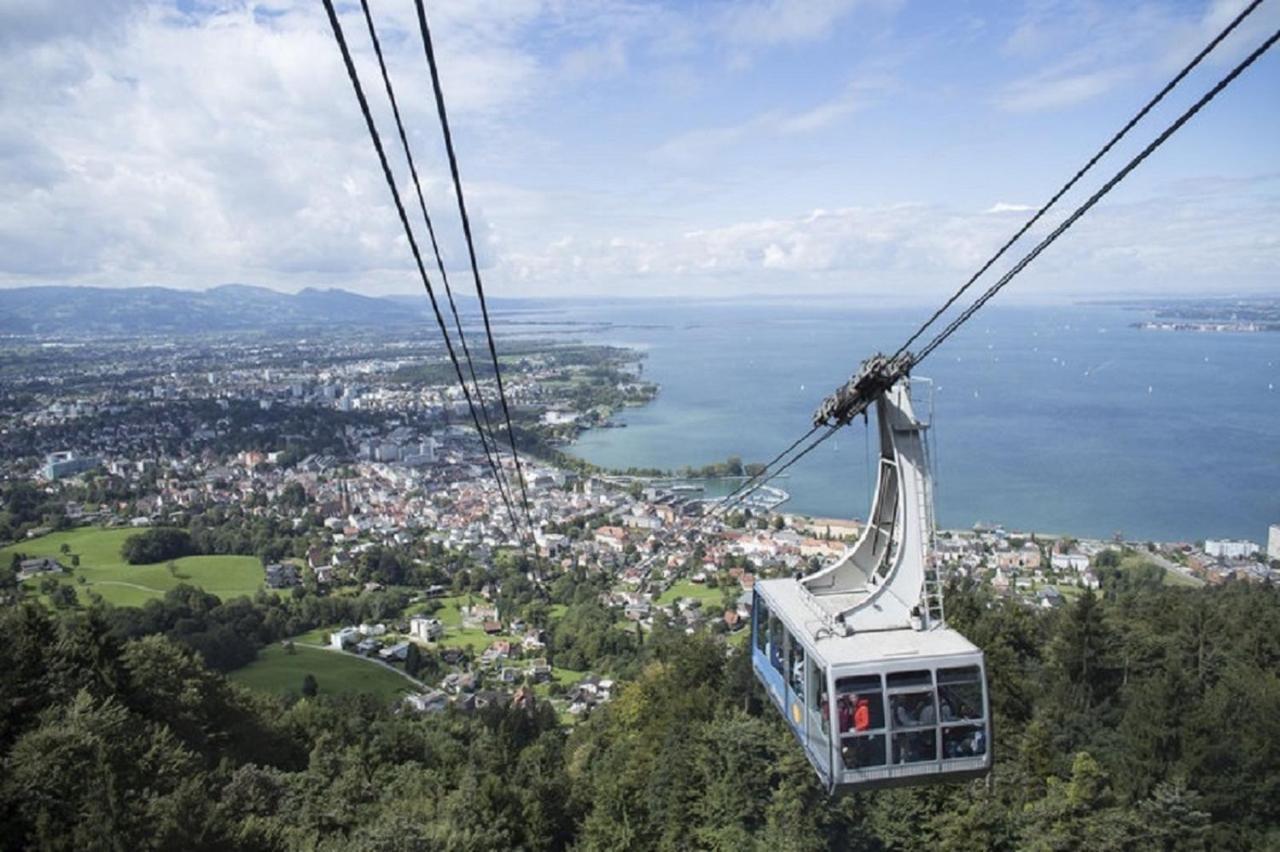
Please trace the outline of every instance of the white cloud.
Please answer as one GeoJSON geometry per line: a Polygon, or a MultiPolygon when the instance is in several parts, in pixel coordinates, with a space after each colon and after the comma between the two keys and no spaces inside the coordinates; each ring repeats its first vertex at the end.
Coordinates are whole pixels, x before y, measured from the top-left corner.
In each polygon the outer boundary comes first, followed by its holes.
{"type": "Polygon", "coordinates": [[[731,5],[724,11],[721,25],[732,40],[750,44],[791,44],[822,39],[829,35],[836,23],[859,7],[869,5],[894,6],[898,3],[871,3],[860,0],[756,0],[749,2],[731,5]]]}
{"type": "MultiPolygon", "coordinates": [[[[993,212],[1028,211],[1030,206],[1000,203],[984,211],[964,212],[921,203],[818,211],[799,217],[739,222],[646,240],[573,240],[510,253],[499,266],[502,275],[548,292],[580,292],[582,282],[627,281],[629,289],[650,294],[770,292],[816,292],[908,300],[944,295],[968,277],[1010,236],[1015,224],[993,212]]],[[[1103,205],[1092,212],[1031,265],[1009,292],[1015,298],[1135,292],[1195,292],[1226,278],[1244,288],[1270,285],[1280,260],[1280,242],[1264,224],[1280,219],[1280,176],[1248,181],[1204,181],[1176,186],[1160,196],[1126,204],[1103,205]]],[[[994,273],[1002,272],[1060,221],[1053,216],[1012,249],[994,273]]]]}
{"type": "Polygon", "coordinates": [[[654,156],[661,162],[677,165],[695,165],[743,141],[767,136],[807,134],[820,130],[870,105],[879,94],[893,87],[893,81],[884,77],[854,80],[835,96],[808,109],[797,111],[771,110],[752,117],[738,124],[701,128],[682,133],[663,143],[654,151],[654,156]]]}
{"type": "Polygon", "coordinates": [[[1055,109],[1072,106],[1091,100],[1107,92],[1132,75],[1128,69],[1114,68],[1100,71],[1075,74],[1055,75],[1051,73],[1020,80],[1008,86],[998,101],[1006,109],[1016,112],[1055,109]]]}
{"type": "Polygon", "coordinates": [[[893,87],[893,81],[883,77],[854,80],[845,90],[827,101],[805,111],[780,117],[777,123],[778,131],[785,134],[806,133],[821,129],[869,105],[877,95],[893,87]]]}
{"type": "MultiPolygon", "coordinates": [[[[0,281],[204,284],[236,279],[303,287],[318,278],[368,276],[384,285],[394,280],[411,287],[410,257],[322,10],[311,2],[297,2],[265,16],[259,8],[233,2],[206,13],[180,14],[165,6],[137,3],[115,17],[88,15],[96,30],[65,8],[60,16],[28,14],[20,23],[31,35],[0,56],[0,181],[7,199],[0,213],[0,281]]],[[[505,28],[473,23],[448,6],[435,26],[455,34],[441,50],[450,108],[460,122],[483,122],[528,94],[536,62],[511,44],[505,28]]],[[[433,115],[421,46],[395,29],[395,18],[378,18],[393,78],[418,81],[398,92],[411,126],[430,128],[433,115]]],[[[358,10],[343,20],[393,161],[406,180],[358,10]]],[[[429,145],[418,152],[435,208],[448,214],[453,204],[441,162],[431,162],[429,145]]],[[[482,255],[490,256],[482,202],[474,211],[482,255]]],[[[406,203],[412,205],[410,187],[400,186],[406,203]]]]}
{"type": "Polygon", "coordinates": [[[987,214],[997,214],[1013,212],[1025,212],[1037,210],[1035,206],[1017,203],[997,202],[985,211],[987,214]]]}
{"type": "MultiPolygon", "coordinates": [[[[624,0],[580,4],[554,0],[462,0],[430,6],[482,262],[508,293],[609,292],[632,285],[647,293],[733,292],[735,287],[926,294],[974,268],[1002,238],[1021,205],[964,198],[937,204],[893,204],[892,182],[874,204],[865,199],[858,169],[875,168],[875,145],[851,119],[891,88],[908,99],[919,82],[910,62],[898,62],[887,80],[882,56],[856,56],[842,71],[854,80],[842,89],[733,101],[736,77],[719,65],[727,50],[757,50],[823,39],[864,3],[767,3],[738,7],[685,7],[624,0]],[[839,159],[838,151],[820,164],[823,130],[844,134],[867,154],[814,190],[811,173],[839,159]],[[785,200],[770,195],[789,190],[724,156],[757,162],[789,149],[808,149],[788,162],[799,188],[785,200]],[[696,127],[704,115],[684,104],[705,102],[718,86],[748,117],[736,124],[696,127]],[[632,112],[626,94],[679,78],[707,90],[672,107],[661,92],[632,112]],[[601,126],[562,126],[558,108],[579,117],[583,97],[600,103],[601,126]],[[764,215],[815,203],[833,208],[802,216],[764,215]]],[[[201,3],[193,13],[159,2],[0,2],[0,282],[206,285],[239,280],[293,289],[314,284],[406,291],[418,288],[409,254],[321,7],[312,0],[201,3]]],[[[1097,211],[1111,230],[1083,229],[1036,267],[1060,270],[1061,280],[1110,281],[1124,268],[1138,281],[1164,275],[1205,281],[1210,274],[1255,276],[1276,263],[1276,208],[1256,187],[1235,188],[1246,201],[1228,204],[1201,187],[1181,187],[1171,202],[1131,216],[1097,211]],[[1197,222],[1207,237],[1190,239],[1197,222]]],[[[449,265],[463,269],[465,260],[411,3],[376,0],[374,8],[449,265]]],[[[1150,64],[1112,48],[1090,55],[1076,38],[1060,49],[1027,35],[1008,47],[1024,82],[1003,88],[1008,108],[1079,102],[1114,82],[1088,79],[1150,64]],[[1032,78],[1048,84],[1036,95],[1021,87],[1032,78]]],[[[343,20],[408,206],[414,207],[357,5],[348,4],[343,20]]],[[[1000,183],[988,192],[1020,198],[1023,187],[1000,183]]],[[[1194,15],[1185,26],[1198,32],[1206,23],[1194,15]]],[[[976,157],[1000,156],[996,145],[976,157]]]]}
{"type": "Polygon", "coordinates": [[[1021,19],[1003,43],[1003,52],[1017,65],[1029,65],[1031,69],[1003,87],[995,100],[1001,107],[1015,112],[1068,108],[1096,99],[1131,81],[1151,79],[1167,73],[1171,56],[1178,67],[1186,62],[1227,20],[1209,30],[1203,21],[1172,5],[1103,3],[1096,0],[1069,0],[1055,3],[1037,2],[1028,5],[1021,19]]]}
{"type": "MultiPolygon", "coordinates": [[[[1004,53],[1015,61],[1041,66],[1004,86],[995,100],[1001,107],[1013,111],[1051,110],[1075,106],[1098,98],[1133,80],[1155,84],[1183,66],[1244,9],[1249,0],[1211,0],[1199,16],[1173,4],[1121,4],[1088,0],[1068,0],[1064,2],[1034,2],[1028,5],[1022,17],[1003,44],[1004,53]]],[[[1205,61],[1211,67],[1234,62],[1280,24],[1280,7],[1264,3],[1205,61]]]]}

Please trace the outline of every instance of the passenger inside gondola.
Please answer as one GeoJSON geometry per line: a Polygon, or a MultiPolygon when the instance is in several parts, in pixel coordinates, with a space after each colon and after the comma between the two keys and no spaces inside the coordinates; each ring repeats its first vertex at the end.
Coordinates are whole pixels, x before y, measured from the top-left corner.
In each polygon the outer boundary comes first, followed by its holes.
{"type": "Polygon", "coordinates": [[[769,616],[769,661],[778,674],[783,674],[783,639],[784,631],[781,623],[775,616],[769,616]]]}
{"type": "Polygon", "coordinates": [[[944,668],[938,671],[938,694],[943,726],[942,735],[942,749],[944,760],[980,756],[986,753],[986,741],[985,726],[981,724],[952,724],[958,722],[977,722],[983,718],[983,703],[981,673],[977,667],[944,668]]]}
{"type": "Polygon", "coordinates": [[[882,766],[886,763],[885,718],[882,681],[878,675],[842,678],[837,683],[837,723],[841,738],[840,745],[844,765],[850,769],[882,766]]]}
{"type": "Polygon", "coordinates": [[[805,653],[803,647],[793,640],[789,644],[789,672],[791,691],[804,704],[804,675],[805,653]]]}
{"type": "Polygon", "coordinates": [[[937,760],[937,714],[931,671],[892,673],[889,678],[890,687],[913,687],[908,691],[895,692],[890,695],[890,705],[894,731],[892,742],[893,763],[904,763],[937,760]]]}
{"type": "Polygon", "coordinates": [[[979,756],[985,754],[985,732],[981,725],[974,726],[960,726],[945,728],[943,734],[943,744],[944,756],[949,759],[979,756]]]}

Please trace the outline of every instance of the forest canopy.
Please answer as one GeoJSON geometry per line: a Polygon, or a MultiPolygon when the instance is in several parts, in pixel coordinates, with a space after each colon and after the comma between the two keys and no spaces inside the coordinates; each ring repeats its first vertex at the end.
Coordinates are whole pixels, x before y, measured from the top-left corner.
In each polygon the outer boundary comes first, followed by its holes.
{"type": "MultiPolygon", "coordinates": [[[[996,768],[989,779],[829,798],[756,685],[745,653],[729,653],[718,638],[658,626],[632,649],[635,672],[613,701],[568,730],[544,702],[415,716],[363,696],[269,697],[248,692],[208,667],[197,642],[189,644],[170,611],[249,613],[248,601],[221,604],[188,590],[140,619],[104,607],[56,615],[27,600],[0,614],[0,848],[369,849],[868,849],[1250,849],[1280,843],[1280,596],[1271,586],[1232,583],[1204,589],[1174,589],[1117,574],[1103,588],[1056,612],[1029,608],[969,586],[950,590],[948,618],[986,651],[996,732],[996,768]]],[[[562,639],[569,649],[597,614],[587,611],[562,639]]]]}

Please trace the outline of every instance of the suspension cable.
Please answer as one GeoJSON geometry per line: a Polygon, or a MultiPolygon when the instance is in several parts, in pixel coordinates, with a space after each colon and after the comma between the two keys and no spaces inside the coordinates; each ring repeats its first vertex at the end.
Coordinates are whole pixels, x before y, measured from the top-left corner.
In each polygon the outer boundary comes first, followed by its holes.
{"type": "MultiPolygon", "coordinates": [[[[448,356],[454,367],[458,382],[464,393],[476,432],[481,431],[479,418],[450,339],[446,325],[424,265],[418,245],[415,239],[380,137],[371,113],[338,18],[332,0],[323,0],[336,40],[341,52],[348,76],[352,84],[383,172],[418,269],[420,277],[427,292],[438,325],[443,336],[448,356]]],[[[512,524],[513,533],[519,538],[519,525],[510,502],[502,488],[496,463],[485,445],[485,455],[499,488],[512,524]]]]}
{"type": "Polygon", "coordinates": [[[1029,219],[938,309],[919,327],[895,353],[893,358],[902,354],[984,274],[1005,254],[1008,249],[1024,235],[1160,102],[1211,52],[1242,22],[1260,5],[1263,0],[1252,0],[1223,30],[1200,51],[1101,148],[1029,219]]]}
{"type": "Polygon", "coordinates": [[[1279,28],[1173,122],[1059,225],[924,347],[913,361],[918,364],[941,344],[1042,252],[1067,230],[1176,132],[1209,103],[1280,39],[1279,28]]]}
{"type": "MultiPolygon", "coordinates": [[[[476,398],[488,436],[481,432],[481,441],[487,447],[492,446],[493,455],[500,455],[497,441],[493,438],[494,430],[466,338],[430,215],[427,208],[424,195],[401,115],[369,7],[368,0],[361,0],[361,5],[387,96],[390,103],[402,149],[407,162],[421,212],[427,228],[438,272],[443,282],[446,295],[476,398]]],[[[499,488],[504,487],[500,481],[499,488]]]]}
{"type": "MultiPolygon", "coordinates": [[[[484,445],[486,454],[500,455],[497,441],[494,437],[493,422],[489,420],[489,407],[485,405],[483,392],[480,388],[480,379],[476,375],[476,369],[458,311],[448,273],[444,271],[444,259],[440,253],[440,246],[435,237],[435,227],[431,222],[431,216],[426,208],[426,201],[406,133],[396,97],[383,55],[383,47],[374,26],[374,18],[369,11],[369,0],[360,0],[361,7],[364,11],[370,39],[374,45],[374,55],[378,57],[378,67],[396,123],[396,128],[413,183],[413,189],[417,194],[417,205],[422,213],[422,220],[426,221],[426,231],[431,239],[431,249],[435,256],[435,267],[440,273],[440,280],[444,281],[444,293],[449,303],[449,309],[453,314],[453,326],[462,345],[462,356],[466,360],[481,417],[484,421],[485,431],[480,433],[480,443],[484,445]]],[[[498,482],[498,490],[507,489],[507,495],[502,499],[509,500],[509,485],[504,485],[504,478],[498,482]]]]}
{"type": "Polygon", "coordinates": [[[494,339],[476,255],[472,231],[466,205],[434,51],[423,0],[416,0],[417,14],[426,56],[430,71],[437,110],[444,140],[465,240],[482,315],[488,346],[492,360],[498,391],[520,488],[526,522],[532,527],[526,484],[516,445],[515,434],[502,379],[500,365],[494,339]]]}
{"type": "MultiPolygon", "coordinates": [[[[744,492],[735,499],[727,499],[712,511],[705,515],[700,523],[695,526],[694,531],[698,530],[706,523],[718,516],[725,517],[742,504],[754,493],[764,487],[836,433],[842,426],[837,424],[826,427],[825,431],[798,453],[781,466],[766,476],[749,491],[744,492]]],[[[811,435],[821,427],[816,427],[808,433],[811,435]]]]}
{"type": "MultiPolygon", "coordinates": [[[[815,425],[806,433],[792,443],[764,465],[762,469],[741,484],[723,499],[727,501],[737,496],[742,492],[751,489],[756,480],[765,475],[770,467],[777,463],[788,454],[822,427],[815,425]]],[[[713,514],[717,510],[712,509],[713,514]]]]}

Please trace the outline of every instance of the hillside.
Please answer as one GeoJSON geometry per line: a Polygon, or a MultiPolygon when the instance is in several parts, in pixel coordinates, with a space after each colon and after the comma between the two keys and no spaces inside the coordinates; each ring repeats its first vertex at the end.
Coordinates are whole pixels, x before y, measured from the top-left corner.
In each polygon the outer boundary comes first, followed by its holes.
{"type": "Polygon", "coordinates": [[[398,324],[427,318],[425,299],[375,298],[339,289],[303,289],[293,295],[251,285],[229,284],[198,291],[153,287],[114,288],[53,286],[0,289],[0,334],[127,335],[150,333],[199,333],[296,328],[337,324],[355,325],[398,324]]]}

